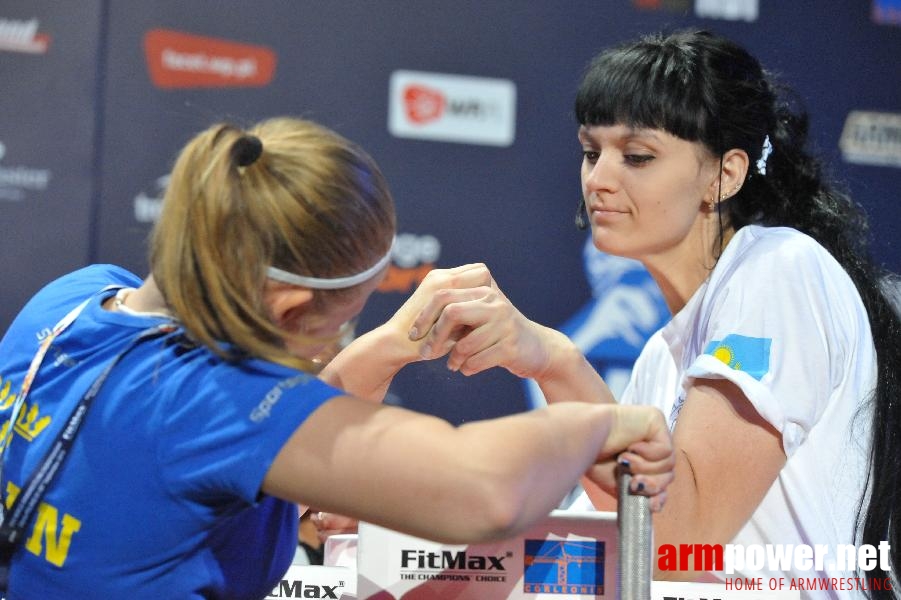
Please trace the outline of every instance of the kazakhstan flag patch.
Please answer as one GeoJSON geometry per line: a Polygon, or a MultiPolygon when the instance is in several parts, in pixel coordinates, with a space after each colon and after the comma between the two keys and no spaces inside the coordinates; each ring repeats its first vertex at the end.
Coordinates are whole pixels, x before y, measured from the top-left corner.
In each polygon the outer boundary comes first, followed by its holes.
{"type": "Polygon", "coordinates": [[[730,334],[720,341],[715,340],[710,342],[705,350],[705,354],[709,354],[735,370],[744,372],[759,380],[769,371],[770,349],[772,340],[768,338],[756,338],[734,334],[730,334]]]}

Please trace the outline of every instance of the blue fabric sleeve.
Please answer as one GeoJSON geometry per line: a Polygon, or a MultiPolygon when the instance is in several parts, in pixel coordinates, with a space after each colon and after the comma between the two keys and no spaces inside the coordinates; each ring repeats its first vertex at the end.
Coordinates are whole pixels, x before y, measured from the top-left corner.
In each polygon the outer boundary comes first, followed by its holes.
{"type": "Polygon", "coordinates": [[[165,404],[169,408],[158,411],[159,431],[163,432],[158,449],[163,476],[175,494],[192,497],[201,502],[234,494],[251,504],[258,499],[261,483],[277,454],[288,439],[310,414],[329,399],[343,393],[311,375],[287,368],[258,361],[246,361],[241,367],[219,361],[203,376],[185,378],[165,404]]]}

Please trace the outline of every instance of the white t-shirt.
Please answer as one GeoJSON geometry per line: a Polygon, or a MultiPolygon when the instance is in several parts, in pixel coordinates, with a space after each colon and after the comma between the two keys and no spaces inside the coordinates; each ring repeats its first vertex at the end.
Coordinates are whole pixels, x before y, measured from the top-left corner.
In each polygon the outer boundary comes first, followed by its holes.
{"type": "MultiPolygon", "coordinates": [[[[729,577],[769,577],[842,578],[857,577],[857,572],[832,568],[840,544],[852,544],[859,500],[865,484],[872,412],[868,402],[876,381],[876,356],[867,314],[855,286],[841,266],[815,240],[793,229],[745,226],[732,238],[710,276],[678,314],[649,340],[635,364],[630,384],[624,392],[621,403],[655,405],[668,415],[671,429],[675,427],[686,392],[696,378],[724,378],[737,385],[763,418],[780,432],[787,461],[756,511],[731,542],[735,545],[827,545],[823,570],[769,569],[737,571],[729,577]]],[[[831,590],[802,595],[806,597],[858,598],[858,592],[831,590]]]]}

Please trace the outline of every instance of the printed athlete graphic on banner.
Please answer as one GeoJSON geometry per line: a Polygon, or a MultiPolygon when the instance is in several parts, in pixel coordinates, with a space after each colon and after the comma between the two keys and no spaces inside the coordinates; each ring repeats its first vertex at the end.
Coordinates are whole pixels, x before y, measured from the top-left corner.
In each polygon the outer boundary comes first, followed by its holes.
{"type": "MultiPolygon", "coordinates": [[[[607,383],[614,395],[618,397],[628,382],[633,364],[650,335],[664,325],[670,316],[658,287],[644,267],[637,261],[605,254],[596,249],[589,234],[583,248],[583,261],[586,277],[592,289],[592,298],[558,329],[569,336],[607,383]]],[[[527,401],[531,407],[543,406],[545,402],[543,395],[533,380],[526,380],[527,401]]]]}

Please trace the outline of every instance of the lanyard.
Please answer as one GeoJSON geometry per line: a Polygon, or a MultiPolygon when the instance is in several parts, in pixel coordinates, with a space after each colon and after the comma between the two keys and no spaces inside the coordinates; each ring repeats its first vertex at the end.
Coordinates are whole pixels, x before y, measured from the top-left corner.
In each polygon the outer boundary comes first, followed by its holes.
{"type": "MultiPolygon", "coordinates": [[[[168,322],[142,330],[104,369],[77,404],[38,467],[31,475],[8,510],[0,502],[0,548],[11,553],[46,490],[59,470],[70,450],[75,437],[92,402],[115,365],[131,350],[143,341],[173,332],[177,327],[176,323],[168,322]]],[[[30,364],[12,411],[0,459],[0,477],[2,477],[2,464],[7,449],[12,440],[14,426],[38,369],[53,340],[71,324],[89,302],[91,297],[67,314],[53,329],[42,342],[30,364]]]]}

